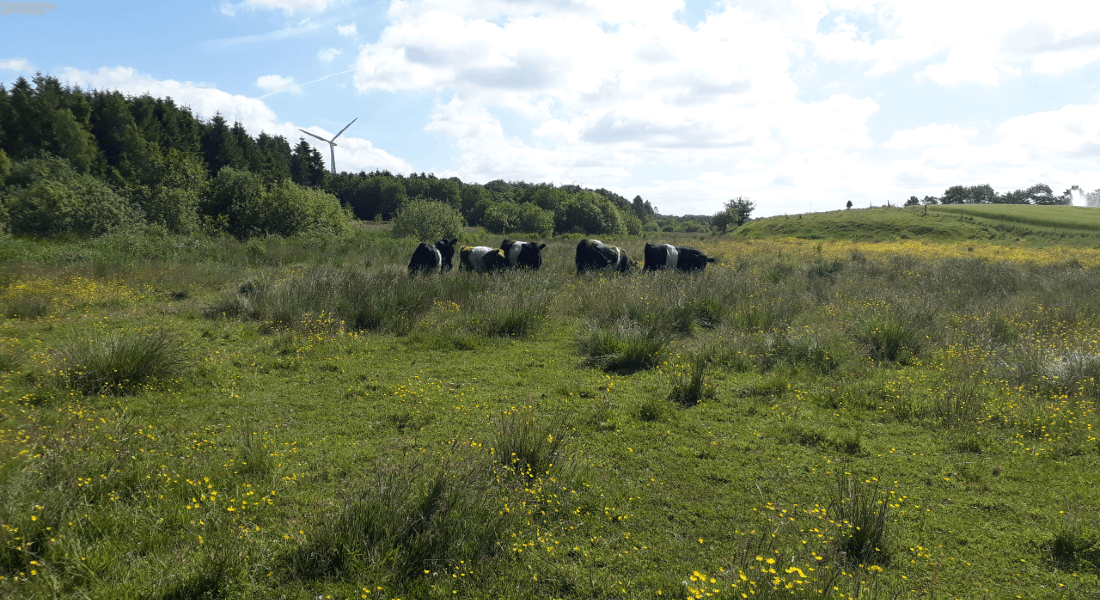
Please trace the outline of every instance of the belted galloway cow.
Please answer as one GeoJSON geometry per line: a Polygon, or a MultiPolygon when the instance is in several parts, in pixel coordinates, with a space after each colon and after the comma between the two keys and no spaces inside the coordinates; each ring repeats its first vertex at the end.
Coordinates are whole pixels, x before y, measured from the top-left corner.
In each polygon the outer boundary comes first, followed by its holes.
{"type": "Polygon", "coordinates": [[[708,257],[701,251],[691,247],[652,243],[646,243],[644,250],[644,269],[653,271],[665,269],[674,269],[684,272],[703,270],[708,263],[716,262],[714,258],[708,257]]]}
{"type": "Polygon", "coordinates": [[[633,269],[634,264],[625,251],[615,246],[607,245],[597,239],[588,239],[579,241],[576,252],[576,264],[578,275],[591,271],[607,269],[613,271],[625,273],[633,269]]]}
{"type": "Polygon", "coordinates": [[[460,259],[459,269],[477,272],[489,272],[500,269],[505,269],[508,265],[507,258],[502,250],[484,246],[463,246],[459,249],[460,259]]]}
{"type": "Polygon", "coordinates": [[[546,247],[546,244],[538,244],[534,242],[512,241],[505,239],[502,243],[500,249],[504,252],[509,268],[527,268],[537,270],[541,267],[542,261],[541,250],[546,247]]]}
{"type": "Polygon", "coordinates": [[[409,275],[414,275],[418,273],[444,272],[452,269],[452,259],[455,251],[454,246],[458,239],[440,240],[434,244],[422,243],[415,249],[408,267],[409,275]]]}

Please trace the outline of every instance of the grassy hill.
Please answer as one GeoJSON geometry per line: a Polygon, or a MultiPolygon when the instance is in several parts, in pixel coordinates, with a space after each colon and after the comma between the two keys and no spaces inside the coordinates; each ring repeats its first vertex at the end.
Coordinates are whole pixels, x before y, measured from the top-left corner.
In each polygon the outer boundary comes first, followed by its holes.
{"type": "Polygon", "coordinates": [[[916,239],[930,241],[982,241],[1000,244],[1020,244],[1037,247],[1051,246],[1100,247],[1100,211],[1089,208],[1064,206],[1005,205],[953,205],[942,206],[901,208],[897,207],[859,209],[789,216],[776,216],[752,221],[734,232],[737,237],[752,239],[791,237],[806,239],[866,241],[891,241],[899,239],[916,239]]]}

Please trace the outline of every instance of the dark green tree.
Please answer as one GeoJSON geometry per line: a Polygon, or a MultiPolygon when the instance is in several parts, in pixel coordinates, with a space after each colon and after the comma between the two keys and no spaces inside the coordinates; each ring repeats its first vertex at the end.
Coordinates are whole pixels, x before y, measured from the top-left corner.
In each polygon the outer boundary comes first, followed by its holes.
{"type": "Polygon", "coordinates": [[[70,109],[64,108],[53,112],[52,141],[48,150],[56,155],[69,160],[79,173],[89,173],[97,162],[98,148],[94,136],[78,122],[70,109]]]}
{"type": "Polygon", "coordinates": [[[323,183],[325,176],[325,166],[323,158],[319,151],[303,138],[300,138],[300,142],[294,147],[290,160],[291,178],[296,184],[312,187],[318,187],[323,183]]]}
{"type": "Polygon", "coordinates": [[[951,204],[961,204],[968,203],[970,199],[970,191],[966,186],[956,185],[947,189],[942,197],[941,202],[946,205],[951,204]]]}
{"type": "Polygon", "coordinates": [[[235,137],[231,133],[226,120],[218,112],[210,121],[204,124],[200,144],[203,157],[211,177],[216,176],[222,168],[231,165],[235,160],[239,163],[235,137]]]}
{"type": "Polygon", "coordinates": [[[1054,205],[1059,204],[1058,198],[1054,196],[1052,189],[1048,185],[1040,183],[1029,187],[1026,191],[1031,203],[1038,205],[1054,205]]]}
{"type": "Polygon", "coordinates": [[[722,232],[726,231],[731,227],[738,227],[747,222],[750,218],[752,213],[755,209],[755,203],[746,197],[739,197],[726,201],[723,210],[713,216],[710,225],[722,232]]]}
{"type": "Polygon", "coordinates": [[[260,155],[260,171],[265,181],[275,182],[291,178],[291,149],[286,139],[281,136],[272,136],[261,132],[256,141],[257,149],[260,155]]]}

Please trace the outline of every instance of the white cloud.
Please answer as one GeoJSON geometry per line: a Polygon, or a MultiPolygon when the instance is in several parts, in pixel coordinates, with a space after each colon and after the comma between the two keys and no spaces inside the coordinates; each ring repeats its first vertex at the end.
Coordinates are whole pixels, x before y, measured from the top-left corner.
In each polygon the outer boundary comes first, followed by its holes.
{"type": "MultiPolygon", "coordinates": [[[[329,138],[337,132],[312,125],[300,125],[290,122],[280,122],[274,111],[260,99],[227,93],[216,88],[172,80],[159,80],[127,67],[102,68],[93,72],[66,67],[56,75],[62,83],[103,90],[115,90],[132,95],[150,94],[155,97],[171,97],[177,104],[188,106],[196,117],[210,119],[218,112],[230,123],[240,121],[252,136],[258,136],[261,132],[283,136],[293,145],[299,137],[304,137],[312,143],[313,139],[300,133],[299,127],[329,138]]],[[[374,146],[370,141],[345,134],[340,139],[336,152],[338,169],[355,172],[362,170],[386,169],[396,172],[408,173],[414,170],[408,162],[374,146]]],[[[329,155],[327,144],[318,141],[316,145],[326,159],[329,155]]]]}
{"type": "Polygon", "coordinates": [[[301,93],[301,88],[295,83],[293,78],[273,74],[259,77],[256,82],[257,86],[272,93],[287,91],[295,93],[301,93]]]}
{"type": "Polygon", "coordinates": [[[629,10],[637,4],[593,4],[577,1],[543,13],[544,3],[446,3],[394,3],[390,13],[395,22],[383,32],[378,42],[364,48],[357,61],[356,86],[362,91],[453,90],[454,99],[433,114],[430,129],[451,135],[464,149],[467,175],[480,176],[482,167],[507,162],[531,162],[557,174],[554,179],[578,180],[584,172],[623,177],[630,166],[650,159],[684,164],[738,153],[774,153],[777,149],[761,117],[783,118],[772,109],[773,102],[790,103],[796,90],[787,73],[789,44],[775,25],[761,24],[736,9],[712,16],[693,31],[673,19],[678,2],[655,3],[646,10],[629,10]],[[493,110],[509,110],[535,123],[529,136],[504,137],[493,110]],[[542,139],[550,148],[532,148],[524,137],[542,139]],[[494,147],[505,142],[509,150],[499,157],[494,147]],[[594,18],[616,19],[603,27],[594,18]]]}
{"type": "Polygon", "coordinates": [[[29,62],[25,59],[7,59],[5,60],[0,60],[0,70],[7,70],[19,72],[29,72],[32,70],[29,62]]]}
{"type": "Polygon", "coordinates": [[[336,28],[339,34],[343,36],[353,36],[357,35],[357,27],[355,22],[345,25],[340,25],[336,28]]]}
{"type": "Polygon", "coordinates": [[[977,134],[977,130],[972,128],[964,128],[958,125],[934,123],[906,130],[895,131],[892,135],[890,140],[883,144],[885,148],[896,150],[910,150],[919,148],[951,146],[967,146],[977,134]]]}
{"type": "Polygon", "coordinates": [[[334,58],[342,53],[342,50],[334,48],[329,48],[320,50],[317,55],[318,59],[325,62],[330,62],[334,60],[334,58]]]}
{"type": "Polygon", "coordinates": [[[252,8],[268,8],[281,9],[288,13],[293,13],[298,11],[307,12],[322,12],[330,5],[335,4],[337,0],[245,0],[243,5],[252,8]]]}

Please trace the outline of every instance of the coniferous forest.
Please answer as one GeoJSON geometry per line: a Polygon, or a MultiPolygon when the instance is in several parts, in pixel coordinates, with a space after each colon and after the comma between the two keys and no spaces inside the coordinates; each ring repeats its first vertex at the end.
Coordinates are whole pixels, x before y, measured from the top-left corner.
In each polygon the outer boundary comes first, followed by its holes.
{"type": "MultiPolygon", "coordinates": [[[[390,220],[410,199],[443,203],[470,225],[498,233],[520,231],[541,234],[635,235],[665,227],[675,230],[686,227],[673,217],[660,222],[654,207],[639,196],[632,201],[605,189],[590,190],[574,185],[495,181],[481,185],[424,173],[404,175],[383,171],[330,174],[321,154],[302,138],[294,146],[284,137],[263,132],[254,138],[239,121],[231,124],[218,113],[207,121],[169,98],[124,95],[118,91],[86,90],[65,85],[52,76],[38,74],[29,81],[21,77],[8,88],[0,84],[0,218],[15,235],[50,236],[59,234],[100,235],[123,228],[160,227],[179,235],[226,232],[240,239],[267,235],[340,234],[355,220],[390,220]]],[[[688,231],[706,226],[689,220],[688,231]]]]}

